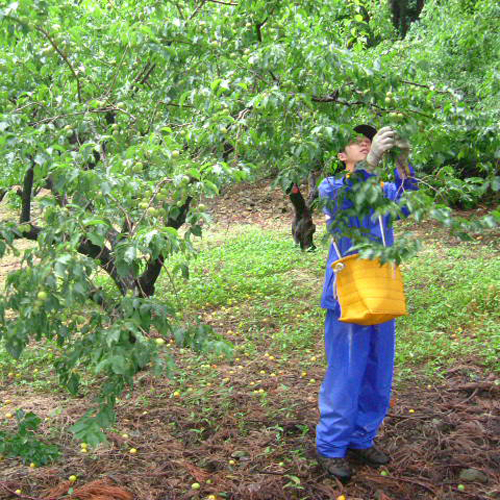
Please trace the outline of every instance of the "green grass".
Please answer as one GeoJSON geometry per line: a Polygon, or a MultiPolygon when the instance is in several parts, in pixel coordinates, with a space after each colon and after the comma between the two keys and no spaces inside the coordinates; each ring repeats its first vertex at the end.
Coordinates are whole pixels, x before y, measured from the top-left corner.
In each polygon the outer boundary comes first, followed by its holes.
{"type": "Polygon", "coordinates": [[[48,390],[58,392],[58,380],[52,370],[52,364],[58,353],[61,348],[57,346],[55,342],[47,341],[37,343],[36,347],[25,349],[19,360],[15,360],[10,354],[5,351],[4,347],[0,348],[0,383],[5,386],[12,383],[20,389],[25,388],[31,392],[44,392],[48,390]]]}
{"type": "MultiPolygon", "coordinates": [[[[327,248],[321,245],[315,253],[302,253],[294,244],[288,231],[270,231],[247,225],[236,226],[225,232],[209,231],[200,244],[200,253],[190,261],[190,280],[163,273],[157,288],[157,297],[176,303],[186,321],[199,318],[212,324],[216,330],[234,340],[237,357],[239,352],[251,357],[267,352],[279,356],[284,366],[289,359],[299,360],[299,368],[308,369],[311,357],[323,358],[323,328],[324,314],[319,305],[327,248]]],[[[402,378],[411,377],[418,368],[425,368],[428,374],[435,375],[458,360],[470,357],[478,358],[492,370],[499,371],[500,333],[500,260],[494,250],[477,242],[448,245],[432,236],[419,255],[403,265],[409,315],[397,321],[397,377],[402,378]]],[[[57,391],[58,383],[50,367],[59,348],[49,341],[26,350],[19,361],[15,361],[4,351],[0,349],[0,377],[17,386],[26,385],[32,391],[57,391]]],[[[215,355],[202,354],[198,361],[215,359],[215,355]]],[[[185,257],[178,256],[169,263],[170,269],[185,257]]]]}
{"type": "Polygon", "coordinates": [[[404,266],[405,282],[410,315],[398,321],[399,346],[397,357],[398,364],[402,367],[425,363],[430,371],[437,370],[469,356],[478,357],[485,361],[491,368],[499,370],[500,334],[500,258],[487,247],[478,245],[473,242],[447,247],[439,243],[428,243],[422,252],[404,266]]]}
{"type": "MultiPolygon", "coordinates": [[[[253,226],[234,227],[222,240],[219,232],[203,242],[201,253],[190,264],[191,278],[186,281],[176,278],[177,298],[186,317],[197,315],[209,320],[223,332],[230,330],[241,336],[247,352],[256,352],[266,341],[269,350],[285,356],[293,351],[312,350],[322,342],[324,313],[319,306],[327,249],[321,246],[316,253],[304,253],[297,249],[288,233],[263,230],[253,226]]],[[[494,370],[500,370],[498,359],[500,351],[500,260],[493,250],[476,242],[449,245],[436,239],[428,239],[422,251],[403,266],[410,315],[397,321],[398,340],[396,360],[399,377],[411,376],[417,368],[425,367],[429,374],[436,374],[457,360],[470,356],[481,360],[494,370]]],[[[164,280],[159,293],[171,298],[171,284],[164,280]]]]}

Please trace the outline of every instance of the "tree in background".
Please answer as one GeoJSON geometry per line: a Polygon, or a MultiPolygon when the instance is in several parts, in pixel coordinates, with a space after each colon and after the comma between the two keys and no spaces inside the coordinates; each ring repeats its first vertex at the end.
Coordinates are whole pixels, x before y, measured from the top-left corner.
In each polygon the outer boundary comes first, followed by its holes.
{"type": "Polygon", "coordinates": [[[404,38],[411,23],[417,20],[424,5],[424,0],[389,0],[390,7],[392,14],[393,23],[398,32],[400,37],[404,38]]]}

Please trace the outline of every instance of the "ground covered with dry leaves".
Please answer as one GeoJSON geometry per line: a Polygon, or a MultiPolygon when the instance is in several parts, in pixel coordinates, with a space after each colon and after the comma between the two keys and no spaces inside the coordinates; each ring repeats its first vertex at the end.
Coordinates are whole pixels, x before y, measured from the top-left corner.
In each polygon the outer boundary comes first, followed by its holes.
{"type": "MultiPolygon", "coordinates": [[[[210,499],[275,500],[284,499],[411,500],[500,499],[500,376],[473,357],[459,360],[434,379],[415,368],[414,376],[399,380],[394,390],[390,412],[381,429],[378,443],[393,456],[390,465],[378,470],[356,464],[354,479],[346,487],[325,475],[315,462],[315,426],[318,419],[317,395],[324,370],[321,320],[317,324],[314,346],[277,353],[271,347],[272,319],[267,322],[268,333],[253,336],[251,349],[239,331],[239,317],[246,304],[229,304],[218,309],[204,311],[203,318],[235,343],[235,358],[207,358],[172,345],[168,347],[175,355],[179,370],[174,378],[155,379],[148,373],[139,374],[134,393],[125,394],[118,404],[118,419],[107,444],[84,451],[66,430],[86,409],[87,399],[72,399],[57,390],[31,392],[29,384],[17,384],[7,378],[0,389],[1,411],[22,407],[45,418],[42,430],[46,440],[57,443],[64,457],[50,466],[31,468],[12,459],[0,461],[0,499],[42,499],[77,498],[83,500],[153,500],[210,499]],[[68,481],[70,474],[79,477],[73,484],[68,481]]],[[[291,213],[279,191],[269,190],[264,182],[250,187],[244,186],[225,194],[213,214],[220,230],[235,223],[287,227],[291,213]]],[[[318,308],[312,301],[308,308],[318,308]]]]}

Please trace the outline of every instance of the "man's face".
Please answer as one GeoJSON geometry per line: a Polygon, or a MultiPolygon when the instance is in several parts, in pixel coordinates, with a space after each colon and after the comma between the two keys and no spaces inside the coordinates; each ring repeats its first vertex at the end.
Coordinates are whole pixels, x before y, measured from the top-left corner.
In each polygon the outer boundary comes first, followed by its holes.
{"type": "Polygon", "coordinates": [[[347,164],[357,163],[366,159],[371,147],[371,140],[364,136],[358,136],[355,140],[349,143],[345,148],[343,152],[338,155],[339,159],[347,164]]]}

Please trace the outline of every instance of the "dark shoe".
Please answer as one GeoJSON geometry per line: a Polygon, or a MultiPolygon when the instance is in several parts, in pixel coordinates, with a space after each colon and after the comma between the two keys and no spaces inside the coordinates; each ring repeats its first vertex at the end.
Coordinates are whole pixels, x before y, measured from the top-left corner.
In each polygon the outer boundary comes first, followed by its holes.
{"type": "Polygon", "coordinates": [[[352,471],[346,459],[344,458],[331,458],[327,457],[317,454],[317,460],[319,464],[328,474],[337,478],[344,484],[350,480],[352,475],[352,471]]]}
{"type": "Polygon", "coordinates": [[[385,465],[390,462],[390,457],[386,454],[374,446],[366,449],[349,449],[348,454],[353,458],[372,467],[377,467],[385,465]]]}

